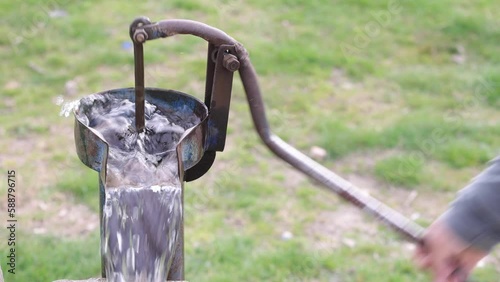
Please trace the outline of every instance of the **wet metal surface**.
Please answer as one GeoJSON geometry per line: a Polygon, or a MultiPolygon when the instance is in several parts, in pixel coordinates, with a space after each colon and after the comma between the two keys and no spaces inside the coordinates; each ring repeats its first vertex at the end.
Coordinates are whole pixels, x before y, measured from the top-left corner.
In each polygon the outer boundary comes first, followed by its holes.
{"type": "MultiPolygon", "coordinates": [[[[136,136],[147,136],[147,132],[138,134],[126,118],[130,110],[130,104],[135,98],[134,88],[125,88],[106,91],[89,96],[81,100],[79,106],[75,111],[75,141],[78,155],[84,164],[99,172],[102,250],[103,276],[108,277],[108,281],[151,281],[180,280],[184,278],[183,243],[182,180],[184,176],[184,169],[192,167],[203,157],[208,110],[201,101],[177,91],[145,88],[146,114],[154,119],[152,112],[156,106],[166,117],[171,116],[170,126],[166,130],[175,131],[176,121],[181,127],[180,138],[163,140],[161,135],[152,135],[172,148],[169,154],[175,157],[161,160],[169,163],[165,169],[176,172],[165,179],[155,177],[151,179],[155,183],[148,182],[142,186],[133,185],[129,182],[123,181],[126,185],[120,185],[120,176],[110,183],[110,176],[115,173],[110,168],[110,157],[114,159],[113,150],[117,147],[126,146],[122,149],[126,158],[128,149],[132,155],[138,152],[137,148],[132,148],[134,141],[126,142],[122,140],[136,136]],[[109,122],[97,109],[106,107],[112,116],[109,122]],[[125,107],[122,112],[113,113],[117,103],[125,107]],[[91,116],[96,113],[100,117],[95,120],[91,116]],[[115,120],[117,124],[106,124],[115,120]],[[112,103],[110,97],[118,100],[112,103]],[[148,103],[154,104],[153,109],[148,103]],[[126,134],[119,133],[126,130],[126,134]]],[[[145,131],[161,132],[168,121],[151,121],[145,125],[145,131]]],[[[141,171],[131,171],[132,178],[135,182],[141,171]]],[[[160,157],[163,150],[170,151],[168,147],[160,148],[160,157]]],[[[156,145],[151,148],[155,152],[156,145]]],[[[143,180],[132,183],[139,184],[143,180]]],[[[113,166],[120,167],[119,163],[113,166]]]]}

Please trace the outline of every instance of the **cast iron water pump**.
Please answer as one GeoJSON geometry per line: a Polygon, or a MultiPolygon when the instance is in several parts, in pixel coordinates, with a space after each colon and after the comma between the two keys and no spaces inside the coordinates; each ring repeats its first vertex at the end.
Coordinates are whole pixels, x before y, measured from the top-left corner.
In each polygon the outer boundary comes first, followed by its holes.
{"type": "MultiPolygon", "coordinates": [[[[137,134],[145,130],[145,100],[163,111],[176,111],[197,117],[200,121],[194,126],[187,128],[175,145],[178,172],[181,188],[183,181],[192,181],[206,173],[214,161],[217,151],[223,151],[225,142],[232,86],[233,73],[238,70],[246,93],[255,128],[262,140],[271,151],[294,167],[323,185],[326,189],[339,195],[356,206],[373,215],[411,241],[420,243],[423,229],[418,225],[379,201],[362,192],[352,184],[316,162],[294,148],[272,133],[268,123],[256,73],[243,46],[223,31],[199,22],[187,20],[166,20],[152,23],[148,18],[141,17],[133,21],[130,27],[130,36],[133,42],[135,65],[135,87],[111,90],[98,93],[93,95],[109,95],[135,103],[135,129],[137,134]],[[205,39],[208,43],[206,75],[205,97],[203,101],[178,91],[152,88],[145,88],[144,80],[143,46],[145,42],[160,38],[166,38],[180,34],[189,34],[205,39]]],[[[102,219],[103,208],[106,204],[107,176],[107,164],[110,145],[85,119],[85,114],[89,107],[81,104],[75,111],[75,139],[78,155],[84,164],[99,172],[101,224],[101,235],[107,227],[102,219]]],[[[167,280],[184,280],[183,241],[183,224],[181,212],[179,228],[175,230],[175,246],[164,253],[170,256],[161,267],[165,268],[167,280]]],[[[103,255],[102,268],[104,277],[111,261],[103,255]]]]}

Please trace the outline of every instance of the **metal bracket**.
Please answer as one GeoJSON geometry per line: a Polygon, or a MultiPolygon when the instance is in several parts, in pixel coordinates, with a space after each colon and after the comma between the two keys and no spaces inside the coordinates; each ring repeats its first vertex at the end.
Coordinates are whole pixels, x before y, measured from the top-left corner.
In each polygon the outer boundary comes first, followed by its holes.
{"type": "MultiPolygon", "coordinates": [[[[233,77],[233,72],[239,68],[239,62],[235,55],[235,45],[222,45],[217,48],[210,48],[217,52],[213,73],[207,69],[207,82],[205,102],[209,110],[209,117],[208,124],[209,128],[206,149],[208,151],[224,151],[225,143],[226,136],[231,96],[233,77]],[[209,75],[214,76],[209,80],[209,75]],[[206,97],[209,92],[211,97],[206,97]],[[210,85],[210,81],[213,83],[210,85]]],[[[211,61],[211,53],[209,55],[208,61],[211,61]]]]}
{"type": "Polygon", "coordinates": [[[239,62],[235,55],[235,45],[222,45],[217,48],[213,44],[209,43],[207,57],[206,85],[205,90],[205,104],[209,110],[207,138],[206,137],[205,152],[200,162],[190,169],[186,171],[184,180],[189,182],[197,179],[206,173],[210,168],[215,160],[216,155],[216,151],[223,151],[225,146],[232,87],[233,76],[233,72],[239,69],[239,62]]]}

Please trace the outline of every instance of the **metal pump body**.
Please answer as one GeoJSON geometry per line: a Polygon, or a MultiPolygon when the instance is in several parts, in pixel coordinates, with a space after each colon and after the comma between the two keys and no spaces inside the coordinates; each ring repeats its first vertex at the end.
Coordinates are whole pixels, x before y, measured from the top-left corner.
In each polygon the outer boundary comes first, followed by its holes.
{"type": "MultiPolygon", "coordinates": [[[[179,175],[183,181],[191,181],[200,177],[208,171],[214,162],[217,151],[224,151],[232,87],[233,73],[239,71],[248,102],[255,128],[265,145],[280,158],[324,186],[327,190],[332,192],[377,218],[411,241],[421,243],[423,228],[376,199],[362,192],[352,184],[297,150],[272,133],[266,117],[265,109],[256,73],[251,63],[247,52],[242,45],[223,31],[199,22],[188,20],[165,20],[152,23],[148,18],[143,17],[135,19],[130,26],[130,36],[134,45],[135,88],[110,90],[117,95],[123,95],[135,102],[136,131],[141,132],[145,127],[144,112],[145,100],[167,107],[182,109],[186,104],[193,114],[200,116],[201,123],[190,130],[179,142],[177,146],[179,169],[179,175]],[[144,72],[143,45],[148,41],[160,38],[166,38],[180,34],[189,34],[205,39],[208,43],[205,94],[203,102],[186,94],[171,90],[146,88],[144,84],[144,72]]],[[[104,192],[106,180],[106,162],[109,149],[108,144],[79,119],[78,108],[75,113],[76,118],[75,129],[75,139],[78,155],[84,164],[100,173],[99,181],[100,185],[101,211],[104,200],[104,192]]],[[[168,280],[184,280],[183,239],[182,234],[168,280]]]]}

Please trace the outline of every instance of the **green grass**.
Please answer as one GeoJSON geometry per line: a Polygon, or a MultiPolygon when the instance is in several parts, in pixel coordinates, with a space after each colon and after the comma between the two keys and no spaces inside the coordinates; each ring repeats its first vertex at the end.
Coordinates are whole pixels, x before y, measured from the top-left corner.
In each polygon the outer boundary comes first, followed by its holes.
{"type": "Polygon", "coordinates": [[[193,250],[196,255],[188,271],[194,274],[191,279],[196,280],[221,281],[227,281],[257,279],[269,281],[284,281],[293,277],[305,279],[318,275],[321,265],[314,261],[301,245],[293,242],[287,243],[278,243],[275,247],[266,250],[259,246],[260,245],[253,237],[243,237],[232,236],[228,237],[220,237],[206,247],[200,247],[193,250]],[[248,275],[253,272],[256,275],[248,275]],[[275,267],[279,265],[284,267],[275,267]]]}
{"type": "MultiPolygon", "coordinates": [[[[216,0],[123,2],[119,1],[26,1],[22,3],[11,0],[0,3],[0,68],[0,167],[16,170],[19,176],[19,197],[24,206],[23,220],[43,222],[45,214],[32,207],[34,199],[53,204],[65,199],[87,205],[94,212],[98,211],[98,175],[78,162],[74,149],[71,119],[61,118],[54,99],[61,94],[67,102],[106,89],[133,86],[133,52],[122,48],[123,42],[129,42],[128,27],[135,17],[145,15],[155,21],[167,18],[187,18],[201,21],[220,28],[244,44],[259,75],[270,125],[279,136],[306,153],[313,144],[326,148],[328,155],[323,164],[340,174],[372,183],[374,195],[399,204],[396,208],[421,215],[420,222],[430,223],[461,188],[499,152],[500,58],[498,50],[498,6],[494,0],[468,1],[399,1],[397,7],[388,7],[388,1],[359,0],[334,2],[323,0],[236,1],[216,0]],[[419,193],[414,206],[403,206],[410,189],[419,193]],[[76,95],[64,95],[66,81],[77,81],[76,95]],[[47,12],[56,8],[66,11],[66,17],[49,17],[47,12]]],[[[323,214],[334,211],[342,204],[310,182],[291,173],[290,168],[261,146],[252,124],[241,83],[235,74],[226,152],[219,153],[214,167],[200,180],[185,184],[186,254],[186,279],[195,281],[430,281],[409,260],[411,254],[390,231],[369,235],[351,229],[358,244],[318,250],[315,244],[329,242],[338,226],[325,226],[325,230],[311,230],[323,214]],[[293,238],[287,241],[280,238],[283,231],[293,232],[293,238]]],[[[6,281],[48,281],[64,278],[87,278],[99,274],[98,234],[71,240],[52,234],[39,236],[21,222],[19,229],[19,273],[14,277],[6,275],[6,281]]],[[[145,46],[146,85],[184,91],[203,98],[206,52],[203,40],[186,36],[148,42],[145,46]]],[[[476,271],[476,281],[493,281],[499,276],[493,265],[476,271]]],[[[3,199],[7,191],[0,185],[0,194],[3,199]]],[[[2,257],[7,247],[2,242],[0,249],[2,257]]]]}
{"type": "Polygon", "coordinates": [[[67,193],[71,195],[79,201],[85,204],[97,213],[99,210],[99,177],[98,173],[82,165],[78,171],[70,171],[69,173],[62,176],[58,179],[59,181],[54,185],[53,189],[60,192],[67,193]]]}
{"type": "Polygon", "coordinates": [[[457,168],[470,167],[477,166],[483,164],[489,160],[492,152],[487,145],[483,144],[479,144],[472,142],[468,140],[454,140],[439,150],[438,154],[438,158],[444,162],[452,166],[457,168]]]}
{"type": "Polygon", "coordinates": [[[408,155],[392,157],[384,159],[376,163],[374,169],[375,175],[384,181],[406,187],[413,187],[423,182],[427,178],[425,178],[423,161],[415,154],[411,155],[408,155]]]}
{"type": "Polygon", "coordinates": [[[377,146],[380,142],[380,134],[377,133],[370,129],[363,128],[349,127],[343,122],[337,121],[333,119],[325,119],[317,130],[322,133],[320,144],[328,150],[330,156],[333,158],[344,156],[354,151],[361,149],[365,149],[377,146]]]}
{"type": "MultiPolygon", "coordinates": [[[[398,118],[391,124],[375,131],[372,126],[363,126],[349,125],[348,121],[342,122],[326,118],[318,123],[318,131],[322,133],[319,140],[320,144],[327,149],[331,158],[336,159],[344,157],[356,152],[360,153],[373,154],[374,150],[396,149],[405,153],[403,156],[390,157],[376,162],[373,173],[381,180],[393,184],[413,188],[426,184],[426,181],[431,181],[425,167],[433,160],[456,169],[475,167],[480,167],[495,156],[495,152],[500,144],[497,133],[500,128],[495,124],[490,126],[466,119],[465,114],[449,112],[439,116],[436,111],[430,111],[428,107],[425,111],[415,111],[398,118]]],[[[437,185],[436,190],[449,190],[446,185],[437,185]]]]}
{"type": "MultiPolygon", "coordinates": [[[[67,277],[71,277],[75,279],[86,279],[91,276],[96,277],[100,272],[100,260],[99,237],[97,233],[87,238],[71,239],[59,238],[51,236],[28,234],[18,230],[16,241],[16,262],[15,274],[8,273],[4,260],[2,260],[2,268],[5,281],[52,281],[58,278],[67,277]]],[[[3,243],[0,249],[3,254],[9,254],[8,248],[3,243]]]]}

